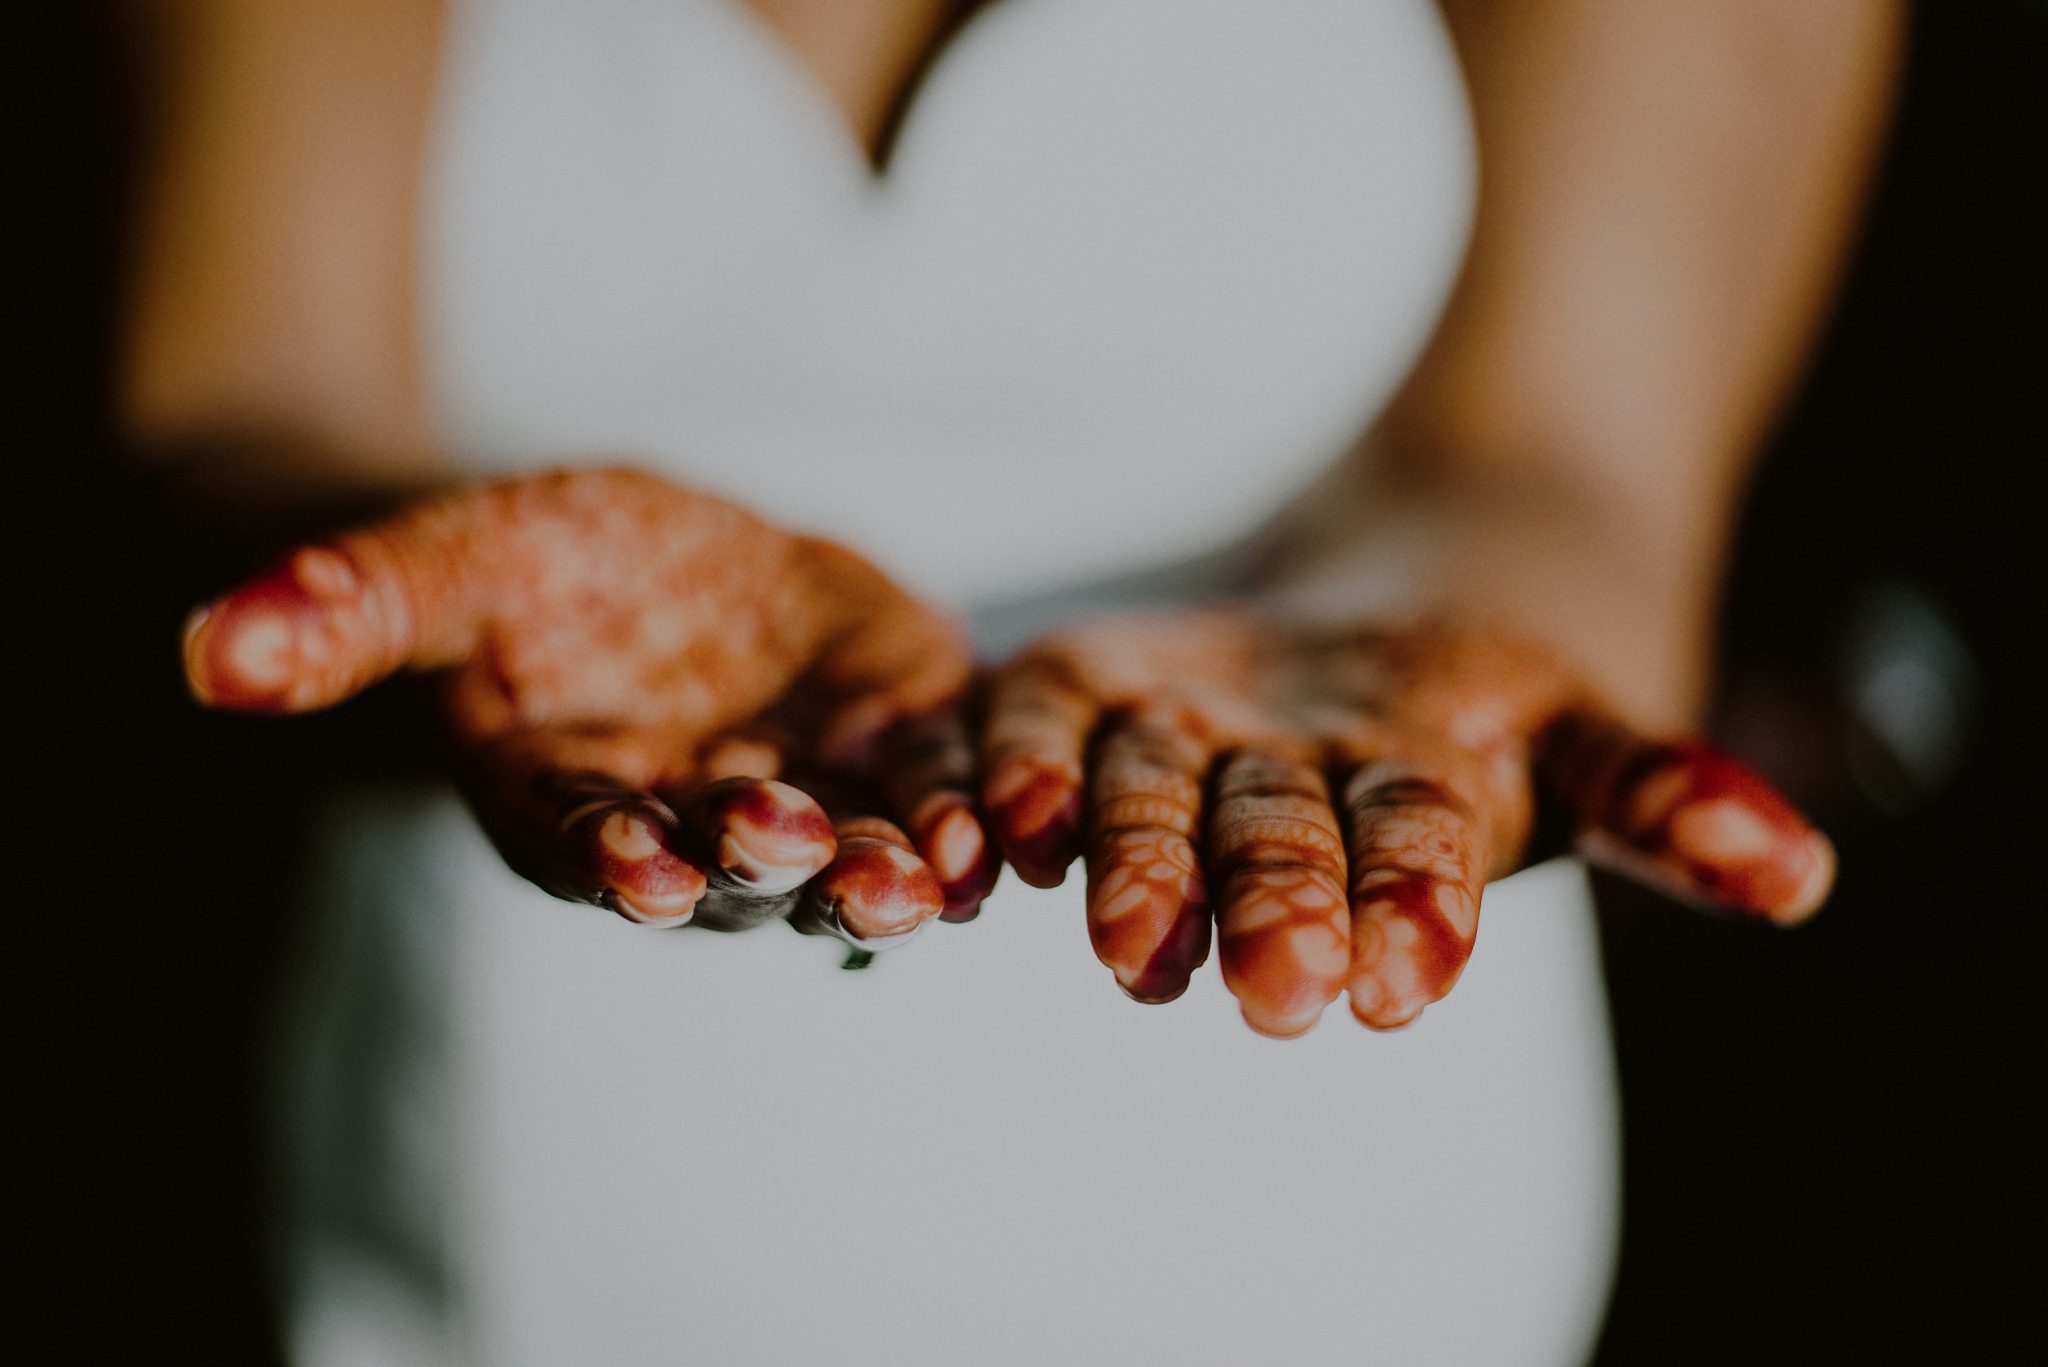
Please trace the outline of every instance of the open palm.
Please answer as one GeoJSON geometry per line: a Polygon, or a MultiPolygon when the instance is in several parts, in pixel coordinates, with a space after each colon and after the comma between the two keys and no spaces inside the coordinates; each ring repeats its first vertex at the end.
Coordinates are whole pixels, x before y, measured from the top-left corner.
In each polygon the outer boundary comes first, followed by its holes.
{"type": "Polygon", "coordinates": [[[933,915],[971,916],[993,880],[994,860],[969,803],[972,760],[956,708],[972,664],[959,631],[846,549],[769,526],[733,505],[626,468],[540,474],[419,504],[388,521],[296,550],[263,575],[193,614],[184,639],[187,680],[200,701],[234,710],[292,712],[331,705],[402,669],[436,675],[463,776],[479,815],[510,865],[555,895],[605,905],[638,922],[738,928],[799,911],[804,922],[866,944],[902,937],[933,915]]]}

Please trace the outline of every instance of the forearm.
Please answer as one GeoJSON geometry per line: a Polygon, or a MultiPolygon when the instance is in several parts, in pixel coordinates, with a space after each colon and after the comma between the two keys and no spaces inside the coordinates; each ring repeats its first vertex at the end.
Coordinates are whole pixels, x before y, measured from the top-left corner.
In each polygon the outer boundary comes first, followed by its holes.
{"type": "Polygon", "coordinates": [[[443,7],[437,0],[181,0],[173,4],[121,6],[136,106],[130,159],[134,169],[115,363],[116,415],[138,466],[169,487],[254,508],[317,504],[336,494],[353,502],[368,487],[406,488],[430,465],[413,293],[419,174],[443,7]]]}
{"type": "Polygon", "coordinates": [[[1291,533],[1300,544],[1275,574],[1287,599],[1381,615],[1473,617],[1552,648],[1640,723],[1667,726],[1689,720],[1704,693],[1705,646],[1726,544],[1750,465],[1799,371],[1839,275],[1888,109],[1899,16],[1891,3],[1789,7],[1743,0],[1709,6],[1648,6],[1613,0],[1460,0],[1446,7],[1468,77],[1481,154],[1479,207],[1467,263],[1434,340],[1387,414],[1291,533]]]}
{"type": "Polygon", "coordinates": [[[1673,730],[1691,725],[1704,695],[1709,630],[1724,538],[1721,509],[1705,504],[1652,508],[1617,500],[1594,487],[1505,467],[1483,475],[1445,460],[1411,465],[1368,447],[1290,521],[1263,567],[1260,590],[1272,607],[1297,621],[1458,622],[1540,645],[1572,668],[1621,712],[1641,726],[1673,730]]]}

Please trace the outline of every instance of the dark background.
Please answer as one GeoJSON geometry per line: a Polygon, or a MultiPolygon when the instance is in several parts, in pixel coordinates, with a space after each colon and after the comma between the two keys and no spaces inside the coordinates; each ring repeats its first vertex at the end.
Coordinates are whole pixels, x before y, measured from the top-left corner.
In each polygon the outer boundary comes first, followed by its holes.
{"type": "MultiPolygon", "coordinates": [[[[1626,1213],[1621,1271],[1601,1362],[2046,1361],[2029,1295],[2040,1282],[2039,959],[2044,823],[2040,465],[2048,436],[2048,5],[1945,0],[1920,7],[1897,129],[1858,258],[1818,361],[1759,477],[1737,551],[1724,628],[1723,733],[1773,763],[1840,841],[1844,876],[1830,911],[1786,935],[1685,915],[1619,885],[1603,886],[1603,927],[1625,1106],[1626,1213]],[[1886,660],[1919,688],[1902,737],[1867,700],[1886,660]]],[[[368,761],[363,737],[403,735],[403,700],[374,701],[291,729],[201,715],[181,699],[172,646],[183,610],[248,566],[255,547],[163,515],[162,500],[116,460],[104,403],[129,88],[91,6],[34,6],[23,19],[32,71],[15,83],[12,321],[19,333],[10,511],[14,852],[9,1004],[20,1080],[10,1105],[17,1307],[3,1340],[13,1361],[266,1363],[278,1358],[262,1289],[255,1074],[268,973],[284,941],[302,776],[368,761]]]]}

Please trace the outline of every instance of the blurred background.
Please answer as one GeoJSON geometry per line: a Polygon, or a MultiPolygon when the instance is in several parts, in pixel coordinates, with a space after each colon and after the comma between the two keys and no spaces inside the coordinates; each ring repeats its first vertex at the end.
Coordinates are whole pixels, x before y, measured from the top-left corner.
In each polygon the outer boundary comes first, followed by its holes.
{"type": "MultiPolygon", "coordinates": [[[[1718,730],[1786,783],[1838,838],[1844,876],[1828,914],[1791,936],[1683,915],[1618,885],[1603,886],[1603,932],[1625,1107],[1626,1209],[1622,1263],[1600,1360],[1617,1363],[2038,1359],[2032,1237],[2039,1228],[2039,924],[2048,899],[2029,861],[2048,825],[2042,789],[2040,465],[2048,442],[2048,8],[2025,0],[1944,0],[1917,8],[1900,113],[1855,264],[1821,353],[1756,482],[1725,603],[1718,730]]],[[[36,6],[26,14],[32,95],[15,121],[24,175],[12,215],[28,239],[14,258],[21,387],[12,668],[26,690],[13,713],[27,752],[15,769],[28,830],[15,859],[22,1083],[13,1112],[25,1320],[20,1362],[277,1361],[262,1281],[256,1085],[267,986],[283,943],[297,776],[368,759],[359,740],[408,703],[383,694],[288,731],[200,714],[183,700],[172,645],[183,610],[248,565],[249,547],[162,527],[148,489],[121,471],[109,435],[105,384],[131,87],[113,56],[101,6],[36,6]]]]}

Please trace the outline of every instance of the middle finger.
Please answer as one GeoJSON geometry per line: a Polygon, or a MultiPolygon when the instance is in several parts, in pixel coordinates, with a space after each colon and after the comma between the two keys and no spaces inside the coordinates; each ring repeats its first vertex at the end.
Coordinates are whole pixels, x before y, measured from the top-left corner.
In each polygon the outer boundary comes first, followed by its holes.
{"type": "Polygon", "coordinates": [[[1225,762],[1217,778],[1215,805],[1207,842],[1207,865],[1220,910],[1218,932],[1224,977],[1248,1025],[1260,1033],[1283,1039],[1307,1033],[1342,989],[1350,957],[1350,917],[1344,890],[1345,855],[1325,780],[1316,767],[1296,757],[1254,748],[1240,751],[1225,762]]]}

